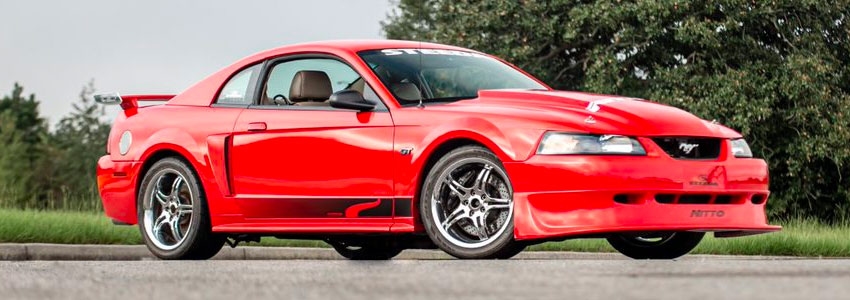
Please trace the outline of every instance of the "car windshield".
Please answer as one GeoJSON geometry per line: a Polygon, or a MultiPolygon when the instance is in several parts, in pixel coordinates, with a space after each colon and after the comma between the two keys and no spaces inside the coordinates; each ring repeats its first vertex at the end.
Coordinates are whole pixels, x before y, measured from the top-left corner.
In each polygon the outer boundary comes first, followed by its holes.
{"type": "Polygon", "coordinates": [[[452,50],[424,49],[385,49],[360,52],[361,57],[399,101],[401,105],[417,105],[421,99],[423,103],[446,102],[476,98],[479,90],[500,89],[547,89],[546,87],[523,73],[496,59],[478,53],[452,50]]]}

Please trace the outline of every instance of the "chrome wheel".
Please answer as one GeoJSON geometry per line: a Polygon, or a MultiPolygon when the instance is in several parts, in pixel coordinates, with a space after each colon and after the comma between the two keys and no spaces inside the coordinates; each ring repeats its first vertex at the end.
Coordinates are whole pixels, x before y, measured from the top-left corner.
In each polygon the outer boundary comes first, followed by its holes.
{"type": "Polygon", "coordinates": [[[642,246],[655,246],[663,244],[670,240],[674,238],[676,234],[675,232],[660,232],[656,233],[650,233],[638,235],[628,236],[635,245],[642,246]]]}
{"type": "Polygon", "coordinates": [[[154,175],[155,185],[152,191],[145,197],[143,226],[150,241],[158,248],[162,250],[171,250],[180,246],[192,229],[193,205],[197,199],[183,176],[177,171],[173,169],[162,169],[154,175]]]}
{"type": "Polygon", "coordinates": [[[490,244],[504,233],[512,217],[513,209],[512,189],[503,170],[492,162],[485,159],[474,157],[468,157],[454,162],[450,165],[440,174],[431,194],[431,215],[438,231],[444,238],[454,245],[465,248],[481,248],[490,244]]]}

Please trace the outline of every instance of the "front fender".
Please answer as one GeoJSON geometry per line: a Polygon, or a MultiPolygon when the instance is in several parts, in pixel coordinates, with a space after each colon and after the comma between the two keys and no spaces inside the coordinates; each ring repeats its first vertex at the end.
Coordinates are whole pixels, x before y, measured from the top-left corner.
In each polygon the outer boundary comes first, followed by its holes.
{"type": "Polygon", "coordinates": [[[481,118],[460,118],[431,127],[427,126],[404,126],[398,127],[396,132],[395,155],[397,159],[396,194],[402,197],[414,197],[417,191],[417,186],[425,172],[424,168],[437,149],[453,141],[466,140],[480,144],[492,151],[502,162],[511,162],[527,160],[545,130],[539,129],[517,128],[499,128],[489,121],[481,118]],[[401,153],[406,149],[423,149],[419,151],[412,151],[412,155],[406,156],[401,153]]]}

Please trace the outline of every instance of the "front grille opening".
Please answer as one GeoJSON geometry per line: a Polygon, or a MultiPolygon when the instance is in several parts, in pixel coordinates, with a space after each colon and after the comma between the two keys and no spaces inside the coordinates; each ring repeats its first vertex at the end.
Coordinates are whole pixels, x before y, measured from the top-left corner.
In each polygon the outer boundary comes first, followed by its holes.
{"type": "Polygon", "coordinates": [[[670,204],[674,203],[676,199],[676,195],[670,194],[658,194],[654,197],[658,203],[666,204],[670,204]]]}
{"type": "Polygon", "coordinates": [[[676,159],[716,159],[719,157],[722,140],[717,138],[683,137],[661,137],[651,139],[670,156],[676,159]]]}
{"type": "Polygon", "coordinates": [[[711,200],[711,195],[680,195],[678,203],[681,204],[710,204],[711,200]]]}
{"type": "Polygon", "coordinates": [[[766,201],[766,195],[761,194],[757,194],[752,196],[751,201],[752,203],[757,205],[764,204],[766,201]]]}
{"type": "Polygon", "coordinates": [[[614,202],[622,204],[638,204],[642,203],[640,195],[618,194],[616,194],[613,198],[614,202]]]}
{"type": "Polygon", "coordinates": [[[715,199],[714,204],[733,204],[734,198],[730,195],[717,195],[715,199]]]}
{"type": "Polygon", "coordinates": [[[734,194],[729,195],[703,194],[656,194],[655,199],[658,203],[665,204],[713,204],[722,205],[741,204],[745,203],[748,199],[746,195],[734,194]]]}

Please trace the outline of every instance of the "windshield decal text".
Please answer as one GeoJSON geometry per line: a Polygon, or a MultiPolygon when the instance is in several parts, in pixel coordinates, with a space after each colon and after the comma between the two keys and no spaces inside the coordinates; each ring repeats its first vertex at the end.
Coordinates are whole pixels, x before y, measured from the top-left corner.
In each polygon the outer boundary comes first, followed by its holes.
{"type": "Polygon", "coordinates": [[[387,56],[392,56],[409,54],[438,55],[464,56],[469,57],[485,57],[482,55],[477,53],[454,50],[436,49],[384,49],[380,52],[387,56]]]}

